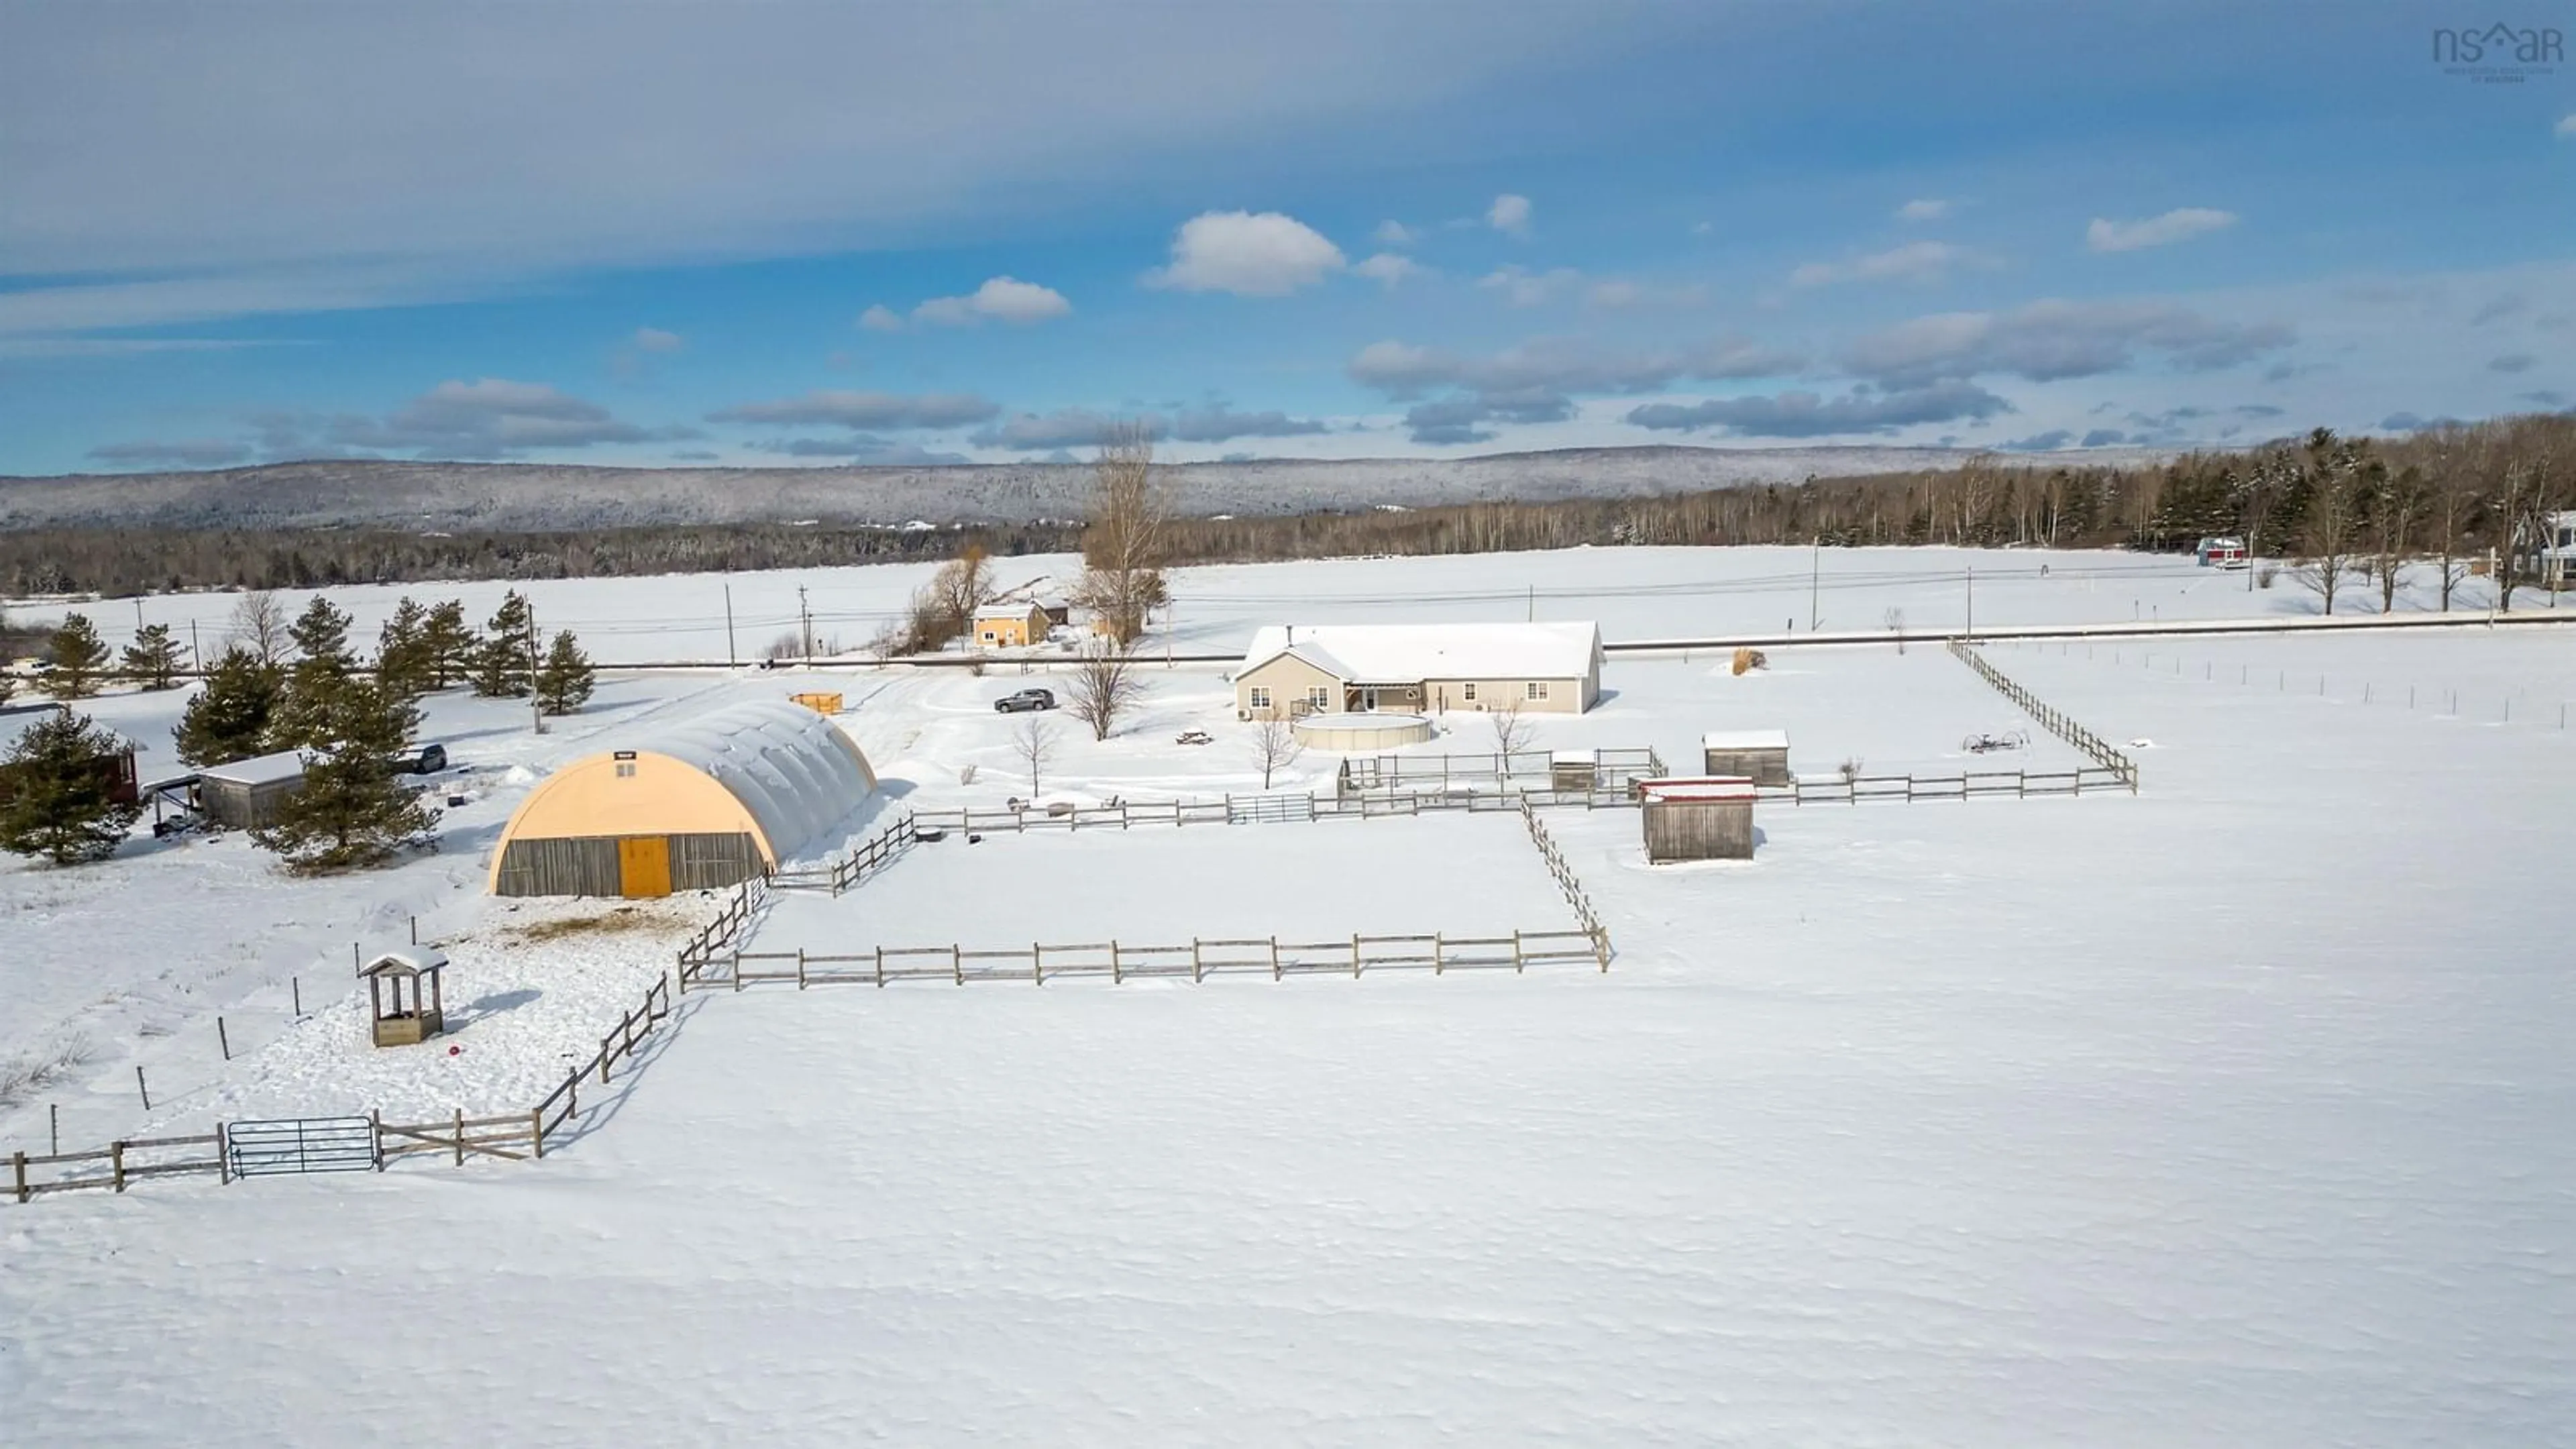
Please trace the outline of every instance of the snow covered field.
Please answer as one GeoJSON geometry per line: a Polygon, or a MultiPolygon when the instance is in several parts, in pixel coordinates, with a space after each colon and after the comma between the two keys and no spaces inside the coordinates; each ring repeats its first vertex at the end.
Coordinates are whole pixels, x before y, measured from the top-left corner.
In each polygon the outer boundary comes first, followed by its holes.
{"type": "MultiPolygon", "coordinates": [[[[1238,653],[1261,624],[1549,619],[1596,620],[1610,642],[1785,631],[1884,632],[1894,608],[1909,632],[1932,637],[1976,627],[2318,617],[2319,601],[2284,574],[2266,590],[2248,573],[2199,568],[2190,558],[2095,550],[1840,549],[1659,547],[1209,566],[1174,571],[1174,618],[1158,625],[1146,652],[1238,653]]],[[[907,564],[731,574],[522,582],[542,630],[574,629],[597,659],[611,663],[758,660],[773,641],[800,633],[800,587],[821,653],[862,650],[895,618],[936,566],[907,564]]],[[[357,620],[352,638],[371,642],[399,597],[460,598],[476,624],[491,616],[509,585],[488,581],[325,590],[357,620]]],[[[237,595],[183,594],[141,599],[140,614],[215,655],[237,595]]],[[[1078,557],[1038,554],[994,560],[997,587],[1058,594],[1080,574],[1078,557]]],[[[137,601],[116,599],[85,606],[109,644],[120,648],[136,626],[137,601]]],[[[2424,613],[2437,603],[2429,578],[2418,577],[2399,595],[2399,612],[2424,613]]],[[[2463,583],[2454,608],[2482,614],[2491,599],[2485,580],[2463,583]]],[[[12,602],[10,613],[33,620],[59,619],[61,604],[12,602]]],[[[2336,617],[2363,617],[2377,604],[2348,594],[2336,617]]],[[[2548,595],[2525,590],[2518,605],[2545,611],[2548,595]]],[[[291,614],[311,594],[280,591],[291,614]]]]}
{"type": "MultiPolygon", "coordinates": [[[[1627,810],[1545,817],[1619,946],[1613,969],[1336,980],[699,994],[547,1162],[76,1194],[0,1209],[0,1437],[38,1442],[640,1443],[706,1435],[796,1443],[1535,1442],[2005,1444],[2576,1443],[2576,1160],[2565,1151],[2576,996],[2556,921],[2576,832],[2576,742],[2553,708],[2576,692],[2576,637],[2555,631],[1994,646],[1998,666],[2141,760],[2139,796],[1762,809],[1755,863],[1648,869],[1627,810]]],[[[447,853],[359,882],[280,883],[209,842],[118,863],[132,896],[68,907],[86,874],[0,868],[0,1033],[71,1020],[110,1052],[174,1050],[254,967],[196,985],[185,965],[306,924],[322,949],[428,902],[457,953],[462,1055],[425,1068],[361,1049],[345,995],[219,1063],[161,1121],[364,1105],[477,1110],[456,1070],[509,1109],[638,991],[709,903],[673,902],[638,929],[528,941],[526,926],[605,907],[489,907],[453,882],[527,783],[614,716],[796,687],[810,677],[626,676],[542,740],[466,701],[432,706],[481,792],[447,853]],[[89,990],[149,995],[150,1012],[79,1016],[89,990]]],[[[1398,930],[1542,926],[1566,910],[1511,816],[1090,832],[927,847],[838,901],[788,897],[758,942],[1025,937],[1043,919],[1179,941],[1280,901],[1398,930]]],[[[1774,652],[1770,671],[1735,679],[1714,659],[1614,660],[1601,711],[1542,723],[1541,746],[1651,744],[1685,770],[1702,729],[1786,727],[1797,769],[1956,770],[1962,733],[2029,724],[1938,646],[1774,652]]],[[[809,676],[855,706],[846,722],[902,802],[935,808],[1028,792],[990,702],[1019,676],[864,670],[809,676]]],[[[1070,727],[1044,794],[1214,795],[1259,784],[1215,674],[1160,670],[1135,730],[1098,745],[1070,727]]],[[[1297,613],[1450,586],[1429,561],[1283,568],[1317,586],[1297,613]]],[[[131,1063],[105,1054],[83,1070],[84,1142],[143,1123],[111,1105],[131,1063]]],[[[42,1146],[41,1106],[0,1119],[0,1146],[42,1146]]],[[[1455,718],[1433,750],[1490,748],[1480,722],[1455,718]]],[[[2035,730],[2031,768],[2067,768],[2073,754],[2035,730]]],[[[1287,789],[1329,780],[1332,756],[1307,756],[1287,789]]]]}

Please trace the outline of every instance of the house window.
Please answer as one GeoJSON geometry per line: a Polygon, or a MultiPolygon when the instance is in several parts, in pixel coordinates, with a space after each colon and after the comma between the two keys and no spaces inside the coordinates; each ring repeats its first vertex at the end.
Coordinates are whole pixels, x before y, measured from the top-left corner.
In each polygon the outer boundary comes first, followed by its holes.
{"type": "Polygon", "coordinates": [[[1307,702],[1311,709],[1318,711],[1327,710],[1331,694],[1327,686],[1312,686],[1307,693],[1307,702]]]}
{"type": "Polygon", "coordinates": [[[1251,708],[1257,710],[1268,710],[1271,706],[1271,692],[1267,687],[1251,687],[1249,694],[1249,703],[1251,708]]]}
{"type": "Polygon", "coordinates": [[[1539,701],[1548,699],[1548,684],[1544,681],[1528,681],[1525,686],[1525,699],[1533,701],[1539,701]]]}
{"type": "Polygon", "coordinates": [[[988,643],[993,643],[997,642],[997,632],[993,630],[984,630],[981,635],[982,641],[988,643]]]}
{"type": "Polygon", "coordinates": [[[1463,686],[1463,699],[1467,702],[1475,702],[1477,698],[1477,685],[1473,682],[1465,682],[1463,686]]]}

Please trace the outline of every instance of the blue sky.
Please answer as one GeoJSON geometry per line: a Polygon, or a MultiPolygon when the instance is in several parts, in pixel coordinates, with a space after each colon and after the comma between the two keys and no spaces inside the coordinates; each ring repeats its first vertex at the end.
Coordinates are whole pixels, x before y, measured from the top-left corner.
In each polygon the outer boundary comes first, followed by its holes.
{"type": "Polygon", "coordinates": [[[2241,441],[2320,424],[2369,431],[2576,402],[2576,73],[2559,50],[2522,65],[2492,36],[2478,73],[2435,57],[2435,29],[2567,27],[2548,7],[1935,4],[1012,4],[77,5],[0,0],[0,473],[107,471],[350,456],[754,464],[1033,459],[1086,451],[1105,418],[1145,419],[1170,457],[1455,455],[1560,446],[1952,442],[1981,448],[2241,441]]]}

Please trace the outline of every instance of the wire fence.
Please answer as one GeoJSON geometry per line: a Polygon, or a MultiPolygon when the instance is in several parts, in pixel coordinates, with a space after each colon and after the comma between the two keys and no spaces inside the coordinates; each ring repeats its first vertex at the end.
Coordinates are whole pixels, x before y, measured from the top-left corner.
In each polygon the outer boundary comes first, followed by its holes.
{"type": "Polygon", "coordinates": [[[2133,795],[2140,788],[2137,763],[2072,718],[2037,698],[2030,690],[2009,678],[1987,661],[1977,647],[1955,637],[1946,643],[1950,653],[1974,670],[1993,687],[2020,706],[2047,729],[2106,769],[2116,772],[2133,795]]]}

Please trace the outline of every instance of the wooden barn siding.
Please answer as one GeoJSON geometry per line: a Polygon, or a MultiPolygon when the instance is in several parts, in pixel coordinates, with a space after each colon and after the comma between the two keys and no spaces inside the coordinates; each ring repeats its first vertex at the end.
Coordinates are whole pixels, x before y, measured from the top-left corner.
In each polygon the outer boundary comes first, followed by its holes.
{"type": "Polygon", "coordinates": [[[1648,800],[1642,810],[1644,838],[1649,861],[1753,858],[1753,814],[1751,801],[1648,800]]]}
{"type": "Polygon", "coordinates": [[[207,778],[201,779],[197,787],[197,798],[202,813],[215,823],[234,828],[251,829],[274,824],[281,802],[302,789],[302,779],[271,782],[253,785],[207,778]]]}
{"type": "Polygon", "coordinates": [[[1741,776],[1751,778],[1758,786],[1785,787],[1790,783],[1787,749],[1783,748],[1729,749],[1704,748],[1704,773],[1710,776],[1741,776]]]}
{"type": "MultiPolygon", "coordinates": [[[[623,888],[616,836],[512,840],[507,846],[494,891],[501,896],[620,896],[623,888]]],[[[668,835],[671,885],[674,892],[730,886],[764,871],[764,862],[748,833],[700,833],[668,835]]]]}

